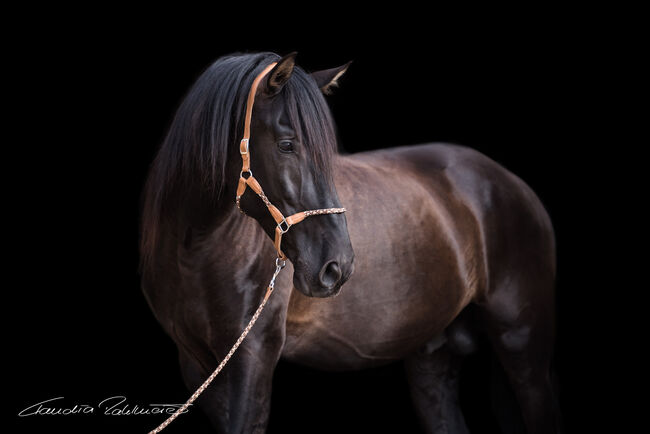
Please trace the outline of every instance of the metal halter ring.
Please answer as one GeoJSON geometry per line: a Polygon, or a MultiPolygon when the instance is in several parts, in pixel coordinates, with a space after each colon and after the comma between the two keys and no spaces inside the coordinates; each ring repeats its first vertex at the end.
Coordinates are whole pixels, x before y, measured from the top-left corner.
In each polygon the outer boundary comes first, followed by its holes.
{"type": "Polygon", "coordinates": [[[283,218],[282,221],[277,224],[277,226],[280,230],[282,234],[286,233],[289,229],[292,226],[285,220],[287,219],[283,218]],[[282,226],[283,224],[286,225],[286,229],[285,230],[282,226]]]}
{"type": "Polygon", "coordinates": [[[243,173],[247,173],[249,174],[249,178],[252,177],[253,176],[252,174],[252,170],[250,169],[246,171],[240,171],[240,178],[248,179],[248,178],[244,178],[243,173]]]}

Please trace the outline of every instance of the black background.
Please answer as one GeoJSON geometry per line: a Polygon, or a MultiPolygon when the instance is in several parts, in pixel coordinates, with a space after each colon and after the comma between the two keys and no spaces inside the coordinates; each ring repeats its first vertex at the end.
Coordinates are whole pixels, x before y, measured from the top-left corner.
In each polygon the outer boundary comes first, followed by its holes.
{"type": "MultiPolygon", "coordinates": [[[[205,67],[221,55],[239,51],[298,52],[297,64],[311,71],[355,61],[329,100],[343,148],[349,152],[434,141],[447,141],[477,148],[521,177],[535,190],[550,213],[556,231],[558,255],[558,336],[556,362],[567,429],[574,432],[605,419],[594,420],[593,402],[609,400],[601,394],[609,382],[608,373],[593,356],[596,342],[611,342],[589,302],[602,297],[607,287],[603,276],[592,276],[600,264],[589,259],[602,245],[591,236],[601,218],[594,189],[609,195],[594,158],[608,131],[597,109],[609,92],[595,76],[594,67],[609,63],[596,54],[604,44],[597,27],[586,32],[576,26],[576,18],[486,22],[460,17],[452,25],[442,16],[425,23],[402,22],[406,31],[387,22],[370,31],[350,30],[355,24],[334,20],[314,43],[304,35],[319,33],[301,21],[264,26],[252,24],[248,33],[229,16],[221,16],[218,30],[201,26],[182,32],[176,23],[149,32],[136,23],[31,23],[13,35],[5,94],[13,96],[6,124],[13,134],[4,147],[3,174],[10,219],[5,238],[10,256],[5,262],[6,274],[15,277],[5,291],[12,296],[5,306],[9,344],[12,425],[15,432],[63,431],[70,432],[144,432],[161,422],[156,416],[109,417],[102,414],[19,418],[15,415],[30,404],[63,395],[66,404],[83,403],[94,405],[108,396],[125,395],[130,403],[182,402],[190,395],[181,382],[175,348],[153,318],[139,289],[137,242],[140,193],[151,161],[181,98],[205,67]]],[[[318,372],[282,362],[277,370],[269,432],[419,432],[400,363],[362,373],[331,374],[318,372]]],[[[491,355],[485,351],[467,361],[462,397],[473,432],[494,432],[494,421],[489,411],[488,375],[491,355]]],[[[168,432],[208,432],[204,418],[197,409],[172,424],[168,432]]]]}

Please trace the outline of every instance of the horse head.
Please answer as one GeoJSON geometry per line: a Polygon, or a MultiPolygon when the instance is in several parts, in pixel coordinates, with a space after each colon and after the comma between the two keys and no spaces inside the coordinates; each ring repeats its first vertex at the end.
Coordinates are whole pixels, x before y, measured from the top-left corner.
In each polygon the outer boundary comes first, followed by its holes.
{"type": "MultiPolygon", "coordinates": [[[[243,194],[239,203],[240,209],[258,222],[266,233],[273,239],[277,225],[266,206],[271,203],[286,216],[305,210],[341,207],[335,186],[333,173],[337,147],[332,118],[322,93],[328,93],[349,65],[309,74],[295,65],[295,52],[277,60],[276,64],[262,79],[255,93],[250,124],[250,138],[244,153],[250,149],[250,171],[263,188],[264,196],[268,201],[261,200],[251,192],[243,194]]],[[[303,294],[316,297],[327,297],[338,293],[353,271],[354,255],[344,214],[317,215],[293,228],[282,237],[282,250],[294,265],[294,286],[303,294]]],[[[228,179],[238,179],[240,165],[233,161],[229,166],[228,179]]]]}

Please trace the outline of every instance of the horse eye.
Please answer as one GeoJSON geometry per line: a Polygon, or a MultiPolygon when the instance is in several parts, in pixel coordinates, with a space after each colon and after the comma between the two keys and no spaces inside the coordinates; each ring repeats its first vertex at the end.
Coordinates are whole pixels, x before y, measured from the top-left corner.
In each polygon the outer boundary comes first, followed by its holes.
{"type": "Polygon", "coordinates": [[[283,140],[279,142],[278,143],[278,147],[280,151],[285,153],[289,153],[293,152],[293,143],[289,140],[283,140]]]}

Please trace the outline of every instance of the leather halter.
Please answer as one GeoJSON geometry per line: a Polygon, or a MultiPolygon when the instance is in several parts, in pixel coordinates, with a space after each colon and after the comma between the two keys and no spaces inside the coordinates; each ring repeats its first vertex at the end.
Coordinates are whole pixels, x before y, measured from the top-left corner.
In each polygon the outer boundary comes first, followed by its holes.
{"type": "Polygon", "coordinates": [[[243,137],[240,143],[240,153],[242,157],[242,168],[240,175],[236,196],[236,204],[240,211],[245,214],[240,205],[241,198],[247,187],[250,187],[263,201],[276,223],[275,236],[274,245],[280,260],[283,261],[287,258],[281,250],[281,245],[282,235],[288,231],[292,225],[299,223],[309,216],[327,214],[336,214],[345,212],[346,208],[332,208],[303,211],[296,213],[285,218],[283,214],[269,200],[265,194],[260,184],[253,176],[250,166],[250,127],[254,102],[258,86],[262,79],[269,73],[278,62],[274,62],[269,65],[257,76],[253,82],[247,98],[244,129],[243,137]],[[248,178],[243,175],[248,173],[248,178]]]}

